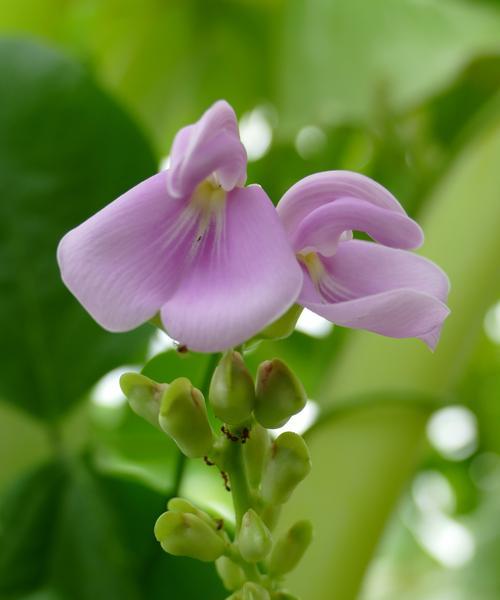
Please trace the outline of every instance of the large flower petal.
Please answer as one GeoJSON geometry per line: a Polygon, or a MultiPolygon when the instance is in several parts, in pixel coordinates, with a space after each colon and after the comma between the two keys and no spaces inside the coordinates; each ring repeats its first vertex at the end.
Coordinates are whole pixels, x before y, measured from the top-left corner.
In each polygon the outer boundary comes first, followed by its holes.
{"type": "Polygon", "coordinates": [[[404,210],[394,196],[385,188],[373,180],[363,175],[348,171],[329,171],[311,175],[299,181],[288,190],[278,204],[277,209],[288,234],[293,235],[301,222],[308,214],[323,205],[342,198],[354,198],[367,201],[376,206],[400,213],[405,214],[404,210]]]}
{"type": "Polygon", "coordinates": [[[387,246],[405,249],[410,249],[418,247],[422,244],[423,238],[422,230],[416,222],[404,214],[383,208],[366,201],[352,198],[342,198],[321,206],[305,217],[291,237],[292,244],[296,252],[316,251],[325,256],[332,256],[335,252],[342,235],[345,231],[354,230],[364,231],[377,241],[387,246]]]}
{"type": "Polygon", "coordinates": [[[231,190],[236,186],[244,185],[246,178],[246,152],[240,140],[236,115],[228,103],[224,101],[218,101],[211,108],[207,110],[198,122],[180,130],[173,143],[171,155],[171,176],[169,180],[169,190],[172,195],[179,197],[190,195],[198,184],[214,173],[217,181],[225,191],[231,190]]]}
{"type": "Polygon", "coordinates": [[[64,236],[58,247],[58,259],[63,281],[84,307],[101,326],[112,331],[124,331],[132,329],[153,317],[175,291],[182,275],[186,257],[195,234],[196,223],[182,218],[186,211],[186,201],[170,197],[167,192],[168,172],[162,172],[142,182],[64,236]]]}
{"type": "Polygon", "coordinates": [[[206,238],[200,241],[200,247],[175,295],[162,307],[161,318],[170,336],[194,350],[210,352],[224,350],[244,342],[277,318],[291,306],[298,296],[302,283],[302,274],[271,201],[259,185],[236,189],[228,194],[221,228],[212,227],[206,238]]]}
{"type": "Polygon", "coordinates": [[[432,348],[437,344],[442,323],[449,313],[446,303],[449,287],[447,276],[435,264],[420,256],[401,250],[396,250],[368,242],[355,240],[339,244],[336,256],[321,259],[326,271],[324,276],[314,285],[310,278],[306,277],[299,301],[303,305],[335,323],[348,327],[366,329],[386,336],[398,338],[415,337],[422,339],[432,348]]]}

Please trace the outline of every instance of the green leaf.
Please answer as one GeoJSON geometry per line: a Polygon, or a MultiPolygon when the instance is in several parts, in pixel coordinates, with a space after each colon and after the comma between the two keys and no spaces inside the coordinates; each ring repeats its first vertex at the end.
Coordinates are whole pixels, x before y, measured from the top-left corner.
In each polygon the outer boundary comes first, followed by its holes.
{"type": "Polygon", "coordinates": [[[63,470],[56,464],[50,464],[30,472],[16,481],[0,499],[0,598],[32,590],[43,582],[46,572],[49,555],[48,550],[54,535],[54,517],[58,509],[60,493],[64,480],[63,470]]]}
{"type": "Polygon", "coordinates": [[[210,366],[211,356],[206,354],[201,354],[189,352],[185,354],[174,350],[170,350],[159,354],[150,360],[144,367],[141,372],[148,377],[161,383],[169,383],[173,380],[179,377],[185,377],[189,379],[193,385],[199,389],[203,389],[206,385],[207,372],[210,366]]]}
{"type": "Polygon", "coordinates": [[[472,58],[481,54],[500,53],[499,29],[500,11],[479,3],[466,3],[453,0],[431,0],[424,2],[409,0],[337,0],[295,0],[289,3],[285,20],[279,107],[283,109],[283,116],[288,128],[300,127],[307,123],[327,124],[355,120],[365,120],[375,116],[377,111],[388,109],[399,111],[412,107],[446,87],[472,58]]]}
{"type": "Polygon", "coordinates": [[[62,43],[91,60],[100,78],[141,118],[162,151],[166,153],[179,126],[195,120],[213,101],[226,97],[240,112],[254,107],[264,95],[268,95],[272,84],[268,54],[273,40],[271,36],[275,7],[281,0],[242,3],[229,0],[207,3],[203,0],[161,3],[156,0],[123,0],[119,2],[96,2],[92,0],[70,3],[53,0],[4,0],[0,5],[0,29],[28,32],[62,43]]]}
{"type": "Polygon", "coordinates": [[[164,494],[172,493],[175,485],[175,474],[180,454],[174,442],[166,435],[138,416],[126,405],[118,409],[114,408],[110,409],[103,408],[95,411],[93,436],[95,444],[93,455],[94,465],[102,473],[125,479],[139,482],[148,487],[164,494]]]}
{"type": "Polygon", "coordinates": [[[122,531],[127,528],[127,523],[120,522],[119,515],[108,501],[100,483],[83,464],[75,463],[71,465],[69,482],[62,496],[58,517],[56,536],[52,551],[50,569],[50,583],[65,599],[78,600],[137,600],[141,597],[137,581],[139,565],[133,549],[127,546],[122,531]]]}
{"type": "Polygon", "coordinates": [[[170,556],[164,552],[153,562],[151,571],[146,583],[145,600],[158,600],[165,598],[188,600],[220,600],[227,595],[217,575],[213,564],[201,562],[193,559],[170,556]]]}
{"type": "Polygon", "coordinates": [[[100,90],[92,79],[79,64],[44,46],[16,39],[2,39],[0,44],[0,111],[0,236],[2,243],[0,250],[0,326],[4,351],[0,369],[0,396],[41,417],[55,418],[80,399],[103,374],[120,364],[141,361],[149,331],[145,329],[119,335],[106,333],[90,318],[62,284],[55,258],[57,243],[63,234],[142,179],[155,172],[155,162],[150,148],[141,134],[120,108],[100,90]]]}

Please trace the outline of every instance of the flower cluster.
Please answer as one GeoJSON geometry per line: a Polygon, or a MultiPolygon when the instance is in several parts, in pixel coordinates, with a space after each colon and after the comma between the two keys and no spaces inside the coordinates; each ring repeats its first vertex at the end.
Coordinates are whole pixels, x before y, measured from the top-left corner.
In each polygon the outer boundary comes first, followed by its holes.
{"type": "Polygon", "coordinates": [[[225,101],[218,101],[195,123],[180,130],[172,144],[170,168],[145,180],[67,234],[57,248],[62,280],[96,321],[110,331],[127,331],[157,316],[170,336],[192,350],[204,352],[222,351],[240,345],[277,319],[297,303],[342,326],[360,328],[395,338],[417,337],[434,349],[448,311],[446,304],[449,285],[446,275],[433,263],[409,251],[422,245],[423,233],[388,190],[363,175],[345,171],[329,171],[304,178],[287,191],[276,207],[259,185],[246,186],[246,154],[239,137],[235,112],[225,101]],[[352,230],[366,232],[376,243],[353,239],[352,230]]]}
{"type": "Polygon", "coordinates": [[[268,430],[280,427],[305,406],[306,394],[302,384],[284,363],[277,359],[263,362],[258,369],[255,384],[241,354],[234,351],[224,353],[213,373],[207,399],[216,417],[224,424],[216,429],[208,418],[204,395],[183,376],[169,383],[158,383],[141,374],[127,373],[120,378],[121,387],[134,411],[170,437],[187,458],[203,458],[207,466],[219,469],[226,489],[232,493],[235,515],[234,522],[227,522],[217,514],[207,512],[184,498],[171,498],[164,513],[158,519],[154,529],[155,535],[164,550],[173,555],[186,556],[205,562],[213,562],[226,588],[232,593],[230,600],[293,600],[294,596],[283,590],[283,577],[297,565],[312,539],[312,527],[309,521],[299,520],[281,537],[273,532],[282,507],[289,499],[296,487],[309,473],[311,466],[309,451],[302,437],[292,432],[284,432],[273,440],[268,430]]]}

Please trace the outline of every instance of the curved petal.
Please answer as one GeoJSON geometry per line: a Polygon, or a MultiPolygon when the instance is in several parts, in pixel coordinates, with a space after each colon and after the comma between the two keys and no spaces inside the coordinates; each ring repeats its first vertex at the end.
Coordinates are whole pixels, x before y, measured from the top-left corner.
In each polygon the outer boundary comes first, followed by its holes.
{"type": "Polygon", "coordinates": [[[321,206],[305,217],[292,236],[291,241],[296,252],[316,251],[325,256],[332,256],[335,252],[342,235],[346,231],[357,230],[366,232],[374,239],[384,245],[397,248],[408,249],[419,247],[423,241],[423,232],[417,223],[404,214],[376,206],[366,201],[352,198],[342,198],[321,206]]]}
{"type": "Polygon", "coordinates": [[[162,307],[161,318],[170,336],[194,350],[208,352],[220,351],[241,344],[283,314],[296,300],[302,284],[302,273],[291,249],[273,205],[263,190],[258,185],[246,188],[238,188],[228,194],[221,228],[212,227],[195,257],[175,295],[162,307]]]}
{"type": "Polygon", "coordinates": [[[360,174],[348,171],[328,171],[308,176],[293,185],[284,195],[278,204],[277,209],[288,234],[292,236],[301,222],[309,213],[323,205],[342,198],[353,198],[366,201],[376,206],[402,214],[406,214],[403,208],[393,195],[385,188],[370,178],[360,174]]]}
{"type": "Polygon", "coordinates": [[[168,298],[175,292],[182,274],[189,246],[192,242],[196,225],[182,218],[186,204],[185,200],[168,197],[166,186],[168,175],[163,171],[137,185],[64,236],[59,245],[57,255],[63,281],[84,307],[101,326],[112,331],[124,331],[132,329],[153,317],[168,298]]]}
{"type": "Polygon", "coordinates": [[[368,242],[354,240],[349,242],[341,243],[335,256],[321,259],[326,272],[316,286],[307,276],[299,301],[308,308],[337,324],[349,327],[366,329],[384,335],[397,338],[414,337],[422,339],[432,348],[437,344],[442,323],[449,313],[446,302],[450,284],[445,274],[431,261],[409,252],[389,248],[368,242]]]}
{"type": "Polygon", "coordinates": [[[173,143],[171,155],[171,176],[169,180],[169,190],[172,195],[178,197],[190,195],[197,185],[214,173],[217,181],[224,190],[229,191],[235,187],[244,185],[246,178],[246,152],[240,140],[236,116],[233,110],[227,102],[220,100],[208,109],[197,123],[186,127],[180,130],[173,143]]]}

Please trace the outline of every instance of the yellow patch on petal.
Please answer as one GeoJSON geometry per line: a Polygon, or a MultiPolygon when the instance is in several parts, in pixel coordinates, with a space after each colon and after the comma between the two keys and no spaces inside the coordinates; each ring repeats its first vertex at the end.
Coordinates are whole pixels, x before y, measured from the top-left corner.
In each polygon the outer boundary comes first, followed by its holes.
{"type": "Polygon", "coordinates": [[[309,252],[307,253],[301,253],[297,254],[298,260],[304,264],[308,270],[310,276],[315,285],[317,285],[325,274],[325,269],[317,253],[315,252],[309,252]]]}

